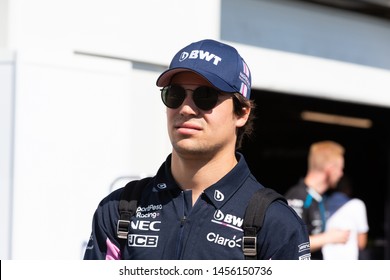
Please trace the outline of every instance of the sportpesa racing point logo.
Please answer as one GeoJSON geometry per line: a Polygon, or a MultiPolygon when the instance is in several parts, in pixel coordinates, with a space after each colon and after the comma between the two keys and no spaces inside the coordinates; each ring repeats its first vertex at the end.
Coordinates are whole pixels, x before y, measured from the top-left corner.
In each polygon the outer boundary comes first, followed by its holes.
{"type": "Polygon", "coordinates": [[[141,207],[139,206],[136,211],[136,215],[134,215],[138,218],[152,218],[154,219],[160,215],[160,214],[158,211],[162,210],[162,204],[158,204],[154,205],[155,204],[151,204],[145,207],[141,207]]]}

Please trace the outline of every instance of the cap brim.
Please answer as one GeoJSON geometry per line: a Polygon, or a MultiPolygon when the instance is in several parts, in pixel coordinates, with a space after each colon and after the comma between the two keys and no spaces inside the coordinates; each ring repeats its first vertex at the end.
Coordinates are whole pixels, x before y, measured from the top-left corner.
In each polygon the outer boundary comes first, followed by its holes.
{"type": "Polygon", "coordinates": [[[173,76],[181,72],[185,72],[187,71],[192,72],[201,76],[208,81],[208,82],[221,91],[226,92],[232,93],[234,92],[238,92],[238,89],[233,88],[222,79],[216,75],[215,74],[203,71],[195,71],[192,69],[179,67],[181,68],[175,68],[169,69],[162,73],[158,78],[155,84],[159,87],[164,87],[170,85],[173,76]]]}

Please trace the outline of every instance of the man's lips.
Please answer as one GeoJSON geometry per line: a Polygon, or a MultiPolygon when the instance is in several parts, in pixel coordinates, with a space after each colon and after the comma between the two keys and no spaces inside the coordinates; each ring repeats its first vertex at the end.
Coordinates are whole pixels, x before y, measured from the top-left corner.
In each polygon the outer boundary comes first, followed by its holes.
{"type": "Polygon", "coordinates": [[[191,133],[202,130],[202,127],[196,124],[190,123],[183,123],[175,125],[175,129],[179,132],[184,133],[191,133]]]}

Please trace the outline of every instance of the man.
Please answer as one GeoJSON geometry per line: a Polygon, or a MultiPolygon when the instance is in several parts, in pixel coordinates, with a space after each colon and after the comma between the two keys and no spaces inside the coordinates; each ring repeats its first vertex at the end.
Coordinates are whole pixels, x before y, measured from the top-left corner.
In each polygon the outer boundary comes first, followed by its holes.
{"type": "MultiPolygon", "coordinates": [[[[116,235],[116,226],[118,218],[118,201],[122,188],[112,193],[101,202],[94,216],[92,234],[83,259],[245,259],[242,249],[243,233],[242,226],[244,214],[249,200],[254,192],[262,187],[251,174],[243,156],[235,151],[241,143],[242,137],[251,131],[252,104],[250,100],[251,78],[249,68],[234,47],[211,40],[202,40],[185,47],[175,55],[168,70],[162,73],[157,80],[157,86],[162,87],[161,92],[162,101],[168,107],[166,112],[168,132],[172,146],[172,152],[143,190],[136,213],[131,222],[125,248],[121,250],[116,235]]],[[[275,201],[268,207],[262,229],[257,233],[257,257],[261,259],[310,259],[310,250],[306,226],[291,208],[283,202],[275,201]]]]}
{"type": "Polygon", "coordinates": [[[285,195],[289,203],[303,220],[306,224],[308,228],[312,255],[312,259],[322,259],[321,249],[325,244],[340,243],[344,243],[348,240],[349,234],[349,230],[332,229],[325,232],[326,211],[324,205],[323,194],[331,188],[335,188],[343,175],[344,163],[344,149],[340,144],[333,141],[321,141],[312,144],[310,148],[308,159],[308,170],[305,178],[300,180],[298,184],[290,189],[285,195]]]}
{"type": "Polygon", "coordinates": [[[322,247],[322,253],[325,260],[343,259],[348,260],[356,260],[360,258],[360,252],[365,249],[367,244],[369,227],[368,223],[366,207],[365,203],[361,200],[353,196],[352,186],[348,178],[344,176],[340,181],[336,189],[330,191],[330,193],[326,195],[325,207],[327,211],[326,230],[330,230],[334,228],[342,229],[346,229],[350,231],[348,241],[344,244],[327,244],[322,247]]]}

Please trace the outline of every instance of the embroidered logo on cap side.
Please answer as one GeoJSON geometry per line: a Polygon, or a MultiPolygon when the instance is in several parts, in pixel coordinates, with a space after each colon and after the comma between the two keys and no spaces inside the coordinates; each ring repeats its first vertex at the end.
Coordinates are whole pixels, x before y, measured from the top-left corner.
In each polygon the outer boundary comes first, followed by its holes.
{"type": "Polygon", "coordinates": [[[242,61],[243,67],[243,71],[239,73],[239,79],[242,81],[240,89],[240,93],[245,97],[247,97],[248,93],[248,88],[250,87],[250,83],[249,79],[250,75],[250,72],[248,67],[244,61],[242,61]]]}

